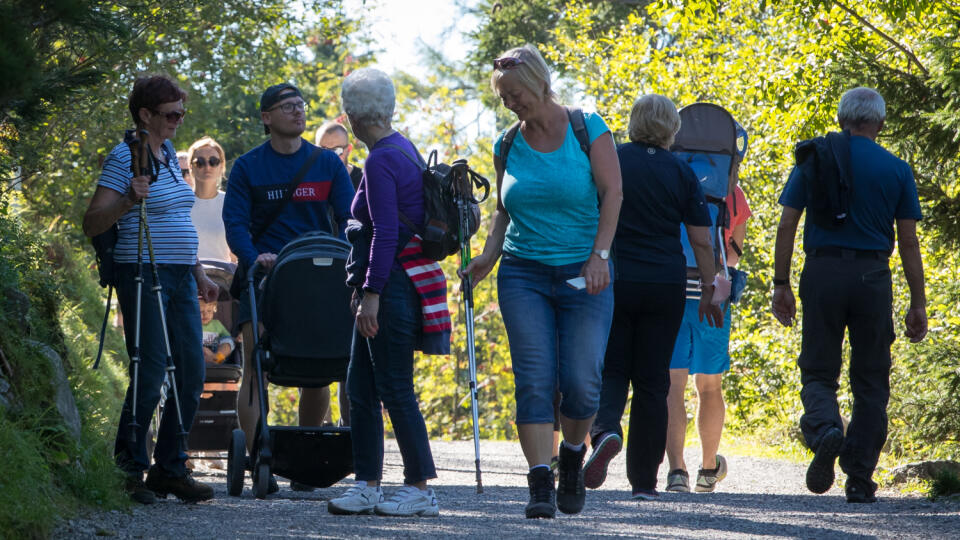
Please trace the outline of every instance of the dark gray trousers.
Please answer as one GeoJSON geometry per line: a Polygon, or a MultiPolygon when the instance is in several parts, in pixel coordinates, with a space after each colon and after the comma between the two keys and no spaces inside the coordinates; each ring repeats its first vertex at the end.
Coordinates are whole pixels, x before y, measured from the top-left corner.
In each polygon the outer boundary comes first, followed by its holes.
{"type": "Polygon", "coordinates": [[[845,331],[849,331],[851,354],[849,369],[850,386],[853,394],[853,411],[839,459],[842,470],[855,481],[876,489],[871,478],[887,435],[887,407],[889,396],[890,347],[894,339],[892,312],[892,282],[887,259],[854,258],[851,252],[845,252],[845,256],[808,256],[800,281],[799,293],[803,309],[801,354],[798,361],[802,384],[801,397],[805,412],[801,419],[801,428],[808,446],[814,450],[825,431],[832,427],[843,428],[837,400],[838,381],[841,373],[842,349],[845,331]]]}

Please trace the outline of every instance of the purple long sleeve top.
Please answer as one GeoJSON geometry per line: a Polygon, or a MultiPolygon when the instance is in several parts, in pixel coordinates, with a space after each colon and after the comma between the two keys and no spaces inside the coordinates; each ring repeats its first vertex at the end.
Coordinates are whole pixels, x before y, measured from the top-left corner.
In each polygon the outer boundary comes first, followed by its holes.
{"type": "Polygon", "coordinates": [[[363,289],[380,293],[386,284],[392,267],[402,268],[396,260],[401,229],[410,232],[401,222],[399,216],[400,211],[418,227],[422,227],[424,219],[423,186],[421,169],[398,149],[389,145],[398,146],[413,158],[417,160],[417,152],[412,143],[399,133],[394,133],[378,141],[371,151],[364,165],[362,178],[351,208],[353,217],[373,229],[369,264],[363,289]]]}

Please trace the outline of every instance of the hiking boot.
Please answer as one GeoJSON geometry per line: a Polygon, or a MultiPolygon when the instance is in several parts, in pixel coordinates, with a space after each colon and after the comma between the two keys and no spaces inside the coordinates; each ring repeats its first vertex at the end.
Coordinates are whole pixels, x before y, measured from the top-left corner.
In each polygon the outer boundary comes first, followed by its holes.
{"type": "Polygon", "coordinates": [[[864,482],[848,476],[845,488],[847,503],[876,503],[877,499],[875,495],[875,484],[871,481],[864,482]]]}
{"type": "Polygon", "coordinates": [[[727,464],[725,458],[717,453],[715,468],[711,469],[699,468],[697,480],[695,487],[695,491],[700,493],[711,492],[715,490],[716,484],[725,478],[727,474],[727,464]]]}
{"type": "Polygon", "coordinates": [[[308,484],[305,484],[291,480],[290,483],[290,488],[292,491],[303,492],[313,492],[315,489],[315,487],[308,484]]]}
{"type": "Polygon", "coordinates": [[[404,485],[390,499],[375,506],[375,513],[379,515],[406,517],[412,516],[433,517],[439,517],[439,508],[436,496],[432,489],[422,490],[414,486],[404,485]]]}
{"type": "Polygon", "coordinates": [[[355,483],[353,486],[349,487],[345,493],[339,497],[330,500],[327,507],[329,513],[338,515],[371,514],[377,504],[384,502],[384,498],[382,490],[379,486],[372,486],[355,483]]]}
{"type": "Polygon", "coordinates": [[[602,433],[599,438],[593,438],[593,451],[583,468],[583,476],[585,486],[592,489],[596,489],[600,487],[605,480],[609,463],[620,451],[622,447],[622,438],[619,434],[612,432],[602,433]]]}
{"type": "Polygon", "coordinates": [[[636,500],[651,501],[655,501],[660,499],[660,495],[654,487],[650,489],[636,489],[632,491],[632,499],[636,500]]]}
{"type": "Polygon", "coordinates": [[[188,503],[200,502],[213,498],[215,492],[211,486],[198,482],[192,477],[190,472],[180,477],[165,476],[155,465],[150,468],[145,483],[146,487],[153,491],[159,499],[166,498],[168,494],[172,494],[183,502],[188,503]]]}
{"type": "Polygon", "coordinates": [[[142,478],[142,473],[130,474],[126,476],[124,489],[133,501],[145,505],[156,503],[156,495],[145,484],[142,478]]]}
{"type": "Polygon", "coordinates": [[[806,486],[813,493],[822,494],[829,490],[835,480],[834,465],[843,444],[843,432],[837,426],[828,429],[820,439],[816,449],[814,457],[809,466],[806,475],[806,486]]]}
{"type": "Polygon", "coordinates": [[[556,501],[556,492],[554,484],[554,478],[552,472],[547,467],[536,467],[529,472],[527,476],[530,496],[530,500],[525,509],[525,514],[527,518],[554,518],[557,506],[556,501]]]}
{"type": "Polygon", "coordinates": [[[687,493],[690,491],[689,482],[689,474],[684,469],[676,469],[668,473],[666,491],[687,493]]]}
{"type": "Polygon", "coordinates": [[[567,514],[575,514],[581,511],[585,502],[585,495],[583,461],[586,454],[586,445],[584,444],[579,451],[572,450],[561,442],[559,452],[558,479],[556,491],[556,505],[559,510],[567,514]]]}

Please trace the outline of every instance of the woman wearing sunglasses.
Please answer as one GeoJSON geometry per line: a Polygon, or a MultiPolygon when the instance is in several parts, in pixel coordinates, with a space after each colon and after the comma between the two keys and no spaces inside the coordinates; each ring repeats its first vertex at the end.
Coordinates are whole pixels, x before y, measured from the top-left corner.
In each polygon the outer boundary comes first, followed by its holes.
{"type": "Polygon", "coordinates": [[[477,281],[487,276],[503,253],[497,278],[500,308],[509,339],[516,389],[518,433],[529,466],[528,481],[531,497],[525,511],[527,518],[553,518],[558,507],[564,513],[579,513],[585,502],[582,466],[586,450],[584,441],[599,406],[602,362],[614,310],[609,255],[621,202],[620,170],[612,135],[601,117],[593,112],[583,116],[589,144],[581,145],[571,123],[581,112],[570,111],[555,101],[547,65],[535,47],[528,45],[508,51],[495,61],[490,83],[505,107],[516,114],[519,126],[504,162],[504,132],[493,145],[499,199],[483,252],[464,269],[477,281]],[[554,394],[558,385],[561,393],[560,420],[563,442],[559,445],[558,486],[549,467],[553,453],[554,394]]]}
{"type": "Polygon", "coordinates": [[[222,216],[225,194],[220,188],[225,174],[225,153],[220,144],[210,137],[202,137],[191,145],[188,151],[188,159],[195,182],[196,200],[191,213],[191,217],[197,232],[199,240],[198,259],[212,259],[236,262],[236,258],[230,250],[227,242],[222,216]]]}
{"type": "Polygon", "coordinates": [[[131,358],[139,356],[139,370],[133,371],[120,416],[115,448],[116,465],[126,474],[126,491],[135,502],[148,505],[170,493],[187,503],[213,498],[214,489],[193,479],[185,464],[187,456],[179,441],[177,410],[184,429],[189,430],[198,407],[204,379],[204,364],[198,295],[211,302],[217,298],[218,287],[204,273],[197,261],[197,235],[188,215],[194,203],[193,193],[183,179],[171,141],[183,121],[186,93],[165,75],[136,78],[129,100],[129,110],[136,128],[148,130],[147,140],[152,157],[150,175],[133,176],[130,149],[124,141],[114,147],[105,159],[97,186],[83,220],[83,231],[90,238],[108,231],[116,223],[117,238],[113,254],[117,295],[123,317],[127,351],[131,358]],[[157,433],[152,466],[145,442],[152,415],[160,401],[169,353],[175,368],[177,393],[169,392],[157,433]],[[140,240],[140,205],[145,205],[152,248],[140,240]],[[138,259],[159,266],[155,272],[142,268],[142,287],[138,287],[138,259]],[[154,285],[162,286],[162,300],[153,289],[154,285]]]}

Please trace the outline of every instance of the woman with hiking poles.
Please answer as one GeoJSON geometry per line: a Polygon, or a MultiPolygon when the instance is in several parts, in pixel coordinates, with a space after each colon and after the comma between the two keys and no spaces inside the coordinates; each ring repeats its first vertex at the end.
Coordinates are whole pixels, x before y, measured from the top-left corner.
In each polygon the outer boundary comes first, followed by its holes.
{"type": "Polygon", "coordinates": [[[489,274],[503,253],[497,278],[500,309],[508,335],[515,379],[519,438],[527,462],[530,499],[524,511],[528,518],[554,518],[557,509],[570,514],[581,512],[585,502],[582,466],[586,450],[585,439],[599,406],[602,363],[613,313],[612,268],[609,256],[621,202],[621,180],[613,138],[602,117],[562,106],[555,99],[546,62],[532,45],[509,50],[494,61],[491,85],[503,103],[519,120],[495,141],[494,154],[499,199],[483,252],[462,271],[477,282],[489,274]],[[560,444],[557,487],[550,466],[553,451],[554,395],[558,384],[562,397],[559,409],[563,440],[560,444]]]}
{"type": "Polygon", "coordinates": [[[171,141],[183,119],[186,93],[165,75],[137,78],[129,99],[129,110],[138,131],[112,149],[104,162],[98,185],[83,220],[83,231],[91,238],[118,227],[113,257],[119,305],[123,316],[127,351],[131,358],[131,378],[121,414],[115,448],[116,465],[127,474],[126,489],[133,500],[146,505],[170,493],[187,503],[213,498],[213,488],[195,481],[186,468],[185,437],[191,425],[203,387],[204,364],[198,294],[210,302],[216,299],[218,287],[205,276],[197,261],[197,234],[190,217],[195,195],[183,179],[171,141]],[[163,381],[170,376],[176,382],[168,397],[157,434],[153,466],[147,453],[147,430],[160,399],[163,381]],[[149,468],[145,483],[141,476],[149,468]],[[153,270],[144,272],[145,263],[153,270]],[[167,372],[170,363],[176,369],[167,372]]]}

